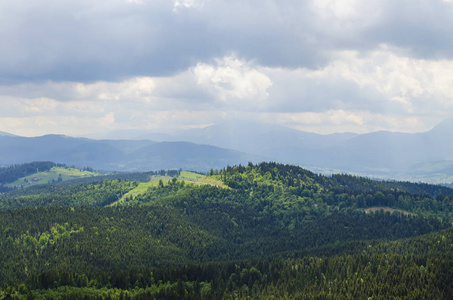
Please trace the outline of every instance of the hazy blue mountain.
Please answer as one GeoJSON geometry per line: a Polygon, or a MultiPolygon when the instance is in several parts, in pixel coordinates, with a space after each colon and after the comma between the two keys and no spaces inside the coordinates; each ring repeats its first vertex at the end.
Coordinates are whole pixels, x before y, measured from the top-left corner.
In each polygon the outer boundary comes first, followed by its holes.
{"type": "Polygon", "coordinates": [[[453,161],[453,118],[445,120],[431,130],[427,132],[423,135],[423,141],[425,146],[424,151],[431,153],[436,156],[448,159],[453,161]]]}
{"type": "Polygon", "coordinates": [[[451,139],[453,130],[453,118],[446,120],[427,132],[414,134],[382,131],[364,134],[340,133],[324,135],[268,124],[236,120],[217,124],[204,128],[187,130],[169,133],[162,133],[138,131],[134,132],[129,131],[123,132],[132,138],[151,139],[158,141],[183,141],[214,146],[238,151],[277,161],[309,167],[357,173],[375,176],[394,178],[410,178],[414,180],[418,178],[435,177],[453,178],[453,140],[451,139]]]}
{"type": "Polygon", "coordinates": [[[258,162],[264,160],[256,156],[216,147],[183,142],[165,142],[159,143],[145,140],[131,141],[119,140],[95,140],[83,138],[74,138],[61,135],[48,135],[34,138],[0,136],[0,165],[5,165],[23,163],[34,161],[52,161],[80,167],[88,166],[101,170],[122,170],[120,171],[171,169],[177,168],[206,171],[212,168],[220,168],[239,163],[245,164],[249,161],[258,162]]]}
{"type": "Polygon", "coordinates": [[[265,154],[270,149],[277,147],[301,147],[309,149],[315,149],[332,147],[358,135],[353,133],[347,133],[324,135],[309,132],[305,132],[281,126],[240,120],[234,120],[232,121],[224,122],[199,129],[193,129],[165,134],[150,133],[144,134],[136,134],[137,138],[144,139],[152,139],[158,141],[185,141],[200,144],[205,144],[248,153],[259,154],[265,154]]]}
{"type": "Polygon", "coordinates": [[[384,177],[396,178],[426,179],[426,176],[447,178],[453,175],[453,142],[452,138],[453,126],[453,119],[447,119],[427,132],[414,134],[382,131],[365,134],[341,133],[326,135],[321,135],[273,125],[242,121],[225,122],[200,129],[188,130],[172,136],[166,136],[166,140],[180,140],[217,146],[263,156],[278,161],[315,168],[324,168],[384,177]]]}
{"type": "Polygon", "coordinates": [[[217,124],[200,129],[193,129],[170,133],[161,133],[141,131],[125,131],[119,132],[129,140],[97,140],[54,135],[31,138],[0,135],[0,165],[41,160],[59,162],[83,167],[87,166],[107,170],[149,170],[175,168],[199,170],[207,170],[241,163],[265,161],[275,161],[299,165],[317,170],[322,169],[357,173],[365,175],[401,179],[420,180],[436,182],[440,177],[442,182],[449,183],[453,181],[453,119],[447,119],[429,131],[415,134],[380,131],[366,134],[342,133],[324,135],[302,131],[274,125],[236,120],[217,124]],[[155,137],[157,142],[149,139],[155,137]]]}
{"type": "Polygon", "coordinates": [[[168,133],[159,132],[144,130],[117,130],[108,133],[102,137],[102,139],[115,140],[141,140],[164,141],[174,141],[174,136],[168,133]]]}
{"type": "Polygon", "coordinates": [[[224,149],[207,145],[201,145],[185,142],[159,142],[143,148],[139,149],[130,155],[131,158],[130,167],[135,168],[134,163],[141,161],[145,161],[156,169],[178,169],[180,168],[192,170],[208,170],[211,168],[217,169],[222,168],[228,165],[233,165],[238,163],[246,165],[249,161],[258,162],[265,159],[258,156],[242,153],[237,151],[224,149]],[[132,161],[133,158],[136,162],[132,161]]]}
{"type": "Polygon", "coordinates": [[[0,136],[17,136],[6,132],[0,131],[0,136]]]}
{"type": "Polygon", "coordinates": [[[266,150],[263,154],[285,162],[311,167],[325,168],[393,178],[425,179],[429,177],[442,177],[447,178],[453,176],[453,142],[451,138],[453,130],[453,120],[446,120],[431,130],[423,133],[408,134],[410,133],[379,132],[357,135],[350,138],[331,143],[332,146],[315,148],[301,145],[287,146],[279,146],[266,150]]]}
{"type": "Polygon", "coordinates": [[[371,164],[379,164],[387,168],[397,170],[404,170],[410,168],[415,165],[432,161],[453,160],[453,140],[451,139],[453,130],[453,120],[449,119],[444,121],[429,131],[422,133],[409,134],[407,133],[377,132],[356,136],[345,143],[344,147],[352,153],[364,153],[371,164]]]}

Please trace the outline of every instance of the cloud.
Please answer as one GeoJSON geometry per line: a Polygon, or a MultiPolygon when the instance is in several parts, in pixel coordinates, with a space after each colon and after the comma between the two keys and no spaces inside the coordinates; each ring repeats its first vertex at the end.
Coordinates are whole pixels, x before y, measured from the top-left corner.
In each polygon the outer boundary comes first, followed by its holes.
{"type": "Polygon", "coordinates": [[[133,77],[152,77],[171,76],[187,69],[199,62],[205,62],[234,53],[246,61],[253,61],[265,67],[302,68],[317,69],[331,63],[332,53],[341,50],[351,50],[363,53],[377,49],[383,44],[403,49],[407,56],[428,59],[452,58],[453,43],[450,38],[453,32],[450,22],[453,11],[451,3],[438,0],[409,1],[373,0],[368,1],[348,0],[277,1],[237,0],[229,1],[169,0],[145,1],[106,0],[92,1],[86,0],[57,2],[44,0],[37,3],[23,0],[0,2],[0,38],[3,42],[0,51],[0,83],[31,81],[75,81],[79,82],[118,81],[133,77]]]}
{"type": "MultiPolygon", "coordinates": [[[[266,116],[273,122],[290,125],[295,128],[314,128],[321,133],[336,129],[354,131],[395,128],[420,130],[453,113],[453,48],[451,20],[453,16],[453,7],[450,1],[434,0],[411,1],[407,0],[338,0],[283,1],[231,0],[206,1],[198,0],[115,0],[43,1],[35,2],[18,0],[0,2],[0,119],[30,127],[28,132],[51,132],[54,125],[74,133],[91,129],[84,124],[91,121],[100,131],[115,128],[155,128],[200,126],[233,117],[261,120],[266,116]]],[[[0,130],[19,128],[2,121],[0,130]]]]}
{"type": "Polygon", "coordinates": [[[197,8],[199,9],[203,7],[203,2],[194,0],[175,0],[174,3],[173,10],[174,12],[178,12],[182,9],[187,8],[185,9],[192,8],[197,8]]]}
{"type": "Polygon", "coordinates": [[[50,81],[43,83],[25,83],[14,85],[4,86],[0,86],[0,95],[12,95],[20,97],[24,97],[37,99],[45,97],[55,99],[55,101],[70,101],[77,100],[82,101],[105,100],[118,101],[116,100],[133,99],[139,101],[149,101],[155,86],[153,79],[148,77],[135,77],[119,82],[110,82],[102,81],[91,83],[69,82],[54,82],[50,81]]]}
{"type": "Polygon", "coordinates": [[[100,131],[110,128],[131,128],[154,129],[198,127],[230,118],[240,118],[261,120],[265,114],[273,122],[297,128],[315,128],[320,133],[335,129],[357,131],[392,128],[396,124],[407,131],[407,124],[415,124],[418,131],[453,113],[453,62],[448,60],[433,61],[402,56],[394,49],[383,45],[378,50],[362,55],[356,51],[339,51],[332,55],[332,61],[324,67],[316,70],[308,68],[271,68],[230,55],[215,59],[209,62],[199,62],[176,75],[164,77],[136,77],[117,82],[100,81],[91,83],[69,82],[22,83],[18,85],[0,86],[0,103],[4,117],[15,115],[22,118],[39,117],[51,118],[61,116],[98,119],[110,114],[114,116],[108,126],[99,127],[100,131]],[[420,118],[418,122],[408,121],[415,116],[420,118]],[[313,126],[307,125],[307,119],[313,126]]]}
{"type": "Polygon", "coordinates": [[[221,59],[217,59],[215,66],[203,63],[199,63],[193,70],[194,75],[197,80],[197,84],[211,91],[213,97],[217,97],[224,101],[235,99],[237,100],[256,101],[263,100],[269,96],[267,89],[272,86],[272,82],[269,77],[253,68],[251,65],[238,59],[234,56],[229,56],[221,59]]]}
{"type": "Polygon", "coordinates": [[[452,51],[453,43],[449,37],[453,34],[453,28],[450,26],[453,13],[453,6],[449,3],[440,0],[432,1],[429,0],[417,1],[400,0],[402,1],[386,1],[386,3],[381,5],[381,13],[376,25],[365,31],[363,37],[370,43],[386,44],[405,49],[410,57],[434,60],[447,58],[449,59],[453,58],[452,51]]]}
{"type": "Polygon", "coordinates": [[[443,60],[433,61],[402,56],[386,46],[381,46],[381,48],[363,55],[356,51],[339,51],[333,55],[332,61],[322,69],[314,70],[305,68],[297,69],[265,68],[259,69],[270,78],[274,84],[269,90],[268,107],[274,111],[286,112],[291,111],[311,111],[316,112],[332,110],[367,111],[378,113],[423,114],[447,114],[453,112],[453,62],[449,60],[443,60]]]}
{"type": "Polygon", "coordinates": [[[367,111],[359,111],[351,112],[340,110],[330,110],[332,111],[320,112],[279,113],[261,113],[249,118],[262,122],[273,120],[275,124],[296,129],[298,130],[323,134],[340,133],[344,132],[365,133],[378,131],[419,132],[423,132],[429,130],[438,123],[437,119],[430,116],[421,116],[390,114],[381,114],[371,113],[367,111]]]}
{"type": "Polygon", "coordinates": [[[143,0],[123,0],[126,2],[124,3],[129,3],[134,4],[141,5],[145,4],[145,1],[143,0]]]}
{"type": "Polygon", "coordinates": [[[6,117],[7,118],[0,117],[0,127],[8,132],[12,132],[19,135],[26,136],[39,136],[47,133],[58,134],[63,134],[75,136],[84,136],[88,133],[96,132],[96,128],[103,128],[109,130],[113,130],[114,117],[113,114],[108,114],[98,118],[82,116],[55,116],[51,118],[48,118],[44,116],[35,116],[18,118],[6,117]]]}

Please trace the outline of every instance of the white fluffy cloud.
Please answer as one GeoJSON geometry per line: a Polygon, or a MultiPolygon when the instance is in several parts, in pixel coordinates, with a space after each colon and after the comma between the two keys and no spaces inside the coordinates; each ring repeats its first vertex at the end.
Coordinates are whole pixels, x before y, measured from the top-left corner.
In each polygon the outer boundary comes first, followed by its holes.
{"type": "Polygon", "coordinates": [[[434,61],[404,57],[387,47],[382,47],[363,56],[355,51],[338,51],[328,66],[315,70],[304,68],[292,69],[264,67],[231,55],[215,60],[211,63],[201,62],[174,76],[160,77],[136,77],[117,82],[100,81],[92,83],[62,82],[30,83],[0,87],[0,103],[3,108],[0,114],[0,125],[4,131],[19,132],[16,127],[9,126],[12,116],[32,120],[28,122],[35,133],[37,124],[47,131],[56,120],[65,117],[67,133],[81,133],[79,118],[97,124],[96,132],[124,128],[155,129],[200,127],[233,117],[272,122],[300,129],[311,130],[324,133],[339,131],[365,132],[375,130],[423,131],[453,112],[453,62],[448,60],[434,61]],[[43,122],[44,118],[52,119],[49,123],[43,122]],[[71,126],[79,129],[70,131],[71,126]]]}
{"type": "Polygon", "coordinates": [[[197,8],[199,9],[203,7],[203,2],[195,0],[175,0],[174,2],[173,11],[176,12],[180,11],[181,9],[188,8],[197,8]]]}
{"type": "Polygon", "coordinates": [[[269,96],[267,89],[272,86],[272,82],[269,77],[255,69],[245,62],[240,60],[233,56],[229,56],[222,59],[217,59],[215,66],[203,63],[200,63],[192,70],[197,80],[197,84],[207,89],[212,93],[212,97],[218,97],[224,101],[235,99],[236,100],[242,100],[247,102],[263,100],[269,96]]]}

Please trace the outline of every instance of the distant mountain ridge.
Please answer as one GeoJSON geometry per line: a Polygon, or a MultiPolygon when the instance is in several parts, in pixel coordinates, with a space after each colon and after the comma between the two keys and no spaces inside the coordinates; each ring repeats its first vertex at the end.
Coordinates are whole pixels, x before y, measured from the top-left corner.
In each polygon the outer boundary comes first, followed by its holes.
{"type": "MultiPolygon", "coordinates": [[[[436,178],[443,178],[438,182],[453,183],[453,142],[451,138],[453,130],[453,118],[445,120],[427,132],[419,133],[404,133],[381,131],[364,134],[346,133],[340,133],[324,135],[268,124],[236,120],[212,125],[205,128],[187,130],[170,134],[137,132],[136,138],[145,139],[154,139],[158,141],[185,141],[194,143],[211,145],[227,149],[231,149],[264,157],[281,162],[300,165],[310,168],[350,172],[379,177],[388,178],[418,180],[437,183],[436,178]]],[[[134,136],[133,132],[128,132],[129,136],[134,136]]]]}
{"type": "Polygon", "coordinates": [[[185,130],[169,134],[130,130],[122,132],[112,133],[109,137],[128,136],[132,140],[97,140],[56,135],[28,138],[0,134],[0,165],[36,161],[51,161],[84,167],[88,166],[103,170],[113,170],[132,171],[180,168],[203,171],[224,167],[228,165],[246,164],[247,162],[274,161],[298,165],[320,172],[346,172],[380,178],[452,184],[453,180],[453,142],[451,138],[453,130],[453,118],[445,120],[427,132],[419,133],[404,133],[381,131],[364,134],[342,133],[323,135],[269,124],[235,120],[212,125],[205,128],[185,130]]]}
{"type": "Polygon", "coordinates": [[[0,136],[0,165],[19,164],[34,161],[49,161],[82,167],[89,166],[99,170],[120,171],[144,171],[164,169],[182,169],[207,171],[211,168],[220,168],[237,163],[245,164],[249,161],[260,161],[257,156],[211,146],[182,142],[157,142],[142,140],[134,141],[116,140],[95,140],[84,138],[76,138],[60,135],[45,135],[45,136],[29,138],[21,137],[0,136]]]}
{"type": "Polygon", "coordinates": [[[303,146],[312,149],[324,148],[341,143],[358,135],[354,133],[338,133],[327,135],[323,135],[310,132],[305,132],[290,128],[276,125],[238,120],[234,120],[213,125],[199,129],[193,129],[182,131],[172,134],[163,135],[159,133],[139,134],[136,139],[149,139],[159,141],[186,141],[201,144],[205,144],[238,151],[256,154],[261,154],[271,147],[280,146],[303,146]]]}
{"type": "Polygon", "coordinates": [[[17,136],[6,132],[0,131],[0,136],[17,136]]]}

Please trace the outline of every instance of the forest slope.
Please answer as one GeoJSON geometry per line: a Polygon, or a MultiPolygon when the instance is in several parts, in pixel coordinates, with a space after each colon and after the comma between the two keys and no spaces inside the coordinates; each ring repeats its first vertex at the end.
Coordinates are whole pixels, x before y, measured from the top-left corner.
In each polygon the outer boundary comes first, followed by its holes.
{"type": "Polygon", "coordinates": [[[376,181],[347,175],[321,176],[296,166],[262,163],[257,165],[237,166],[211,172],[204,182],[221,182],[225,187],[196,183],[200,176],[185,174],[192,182],[174,179],[149,184],[145,191],[138,181],[109,180],[71,185],[45,185],[22,193],[12,192],[0,196],[0,248],[2,255],[0,262],[0,282],[4,284],[3,295],[67,297],[70,293],[92,297],[101,295],[119,298],[121,293],[136,297],[205,299],[260,297],[314,298],[367,297],[380,295],[384,298],[401,297],[423,297],[429,294],[440,299],[451,291],[446,283],[453,276],[451,236],[453,189],[432,185],[376,181]],[[363,209],[383,206],[409,211],[409,215],[379,211],[367,214],[363,209]]]}

